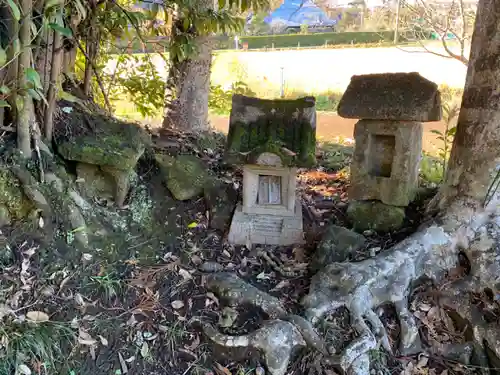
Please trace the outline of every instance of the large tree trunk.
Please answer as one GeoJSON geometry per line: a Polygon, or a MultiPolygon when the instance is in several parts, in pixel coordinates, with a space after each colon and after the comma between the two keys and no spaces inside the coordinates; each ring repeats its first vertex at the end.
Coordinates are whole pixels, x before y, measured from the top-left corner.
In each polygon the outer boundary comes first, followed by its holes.
{"type": "MultiPolygon", "coordinates": [[[[210,75],[212,60],[213,43],[210,36],[198,35],[196,39],[197,54],[190,58],[180,61],[177,58],[171,59],[171,65],[169,69],[169,75],[165,103],[165,109],[163,127],[174,127],[184,130],[193,131],[206,130],[208,127],[208,102],[210,87],[210,75]]],[[[183,23],[183,19],[179,19],[172,24],[172,39],[185,32],[183,23]]],[[[206,7],[210,6],[211,1],[205,1],[206,7]]],[[[191,29],[188,32],[196,33],[196,30],[191,29]]]]}
{"type": "Polygon", "coordinates": [[[477,208],[482,205],[491,180],[491,174],[498,164],[500,156],[500,41],[499,35],[500,25],[500,2],[496,0],[479,0],[478,11],[472,41],[471,53],[463,99],[457,126],[457,131],[450,156],[449,167],[445,183],[433,203],[433,209],[443,209],[454,203],[461,205],[467,204],[477,208]]]}

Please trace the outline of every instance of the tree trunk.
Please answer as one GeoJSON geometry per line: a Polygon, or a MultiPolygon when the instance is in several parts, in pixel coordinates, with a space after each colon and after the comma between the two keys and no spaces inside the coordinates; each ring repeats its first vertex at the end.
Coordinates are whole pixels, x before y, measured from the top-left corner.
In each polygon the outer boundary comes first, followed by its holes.
{"type": "Polygon", "coordinates": [[[452,148],[446,180],[438,195],[431,204],[431,209],[444,209],[453,204],[464,205],[470,205],[474,208],[478,208],[482,205],[491,181],[492,173],[497,166],[500,156],[500,40],[498,36],[500,28],[500,2],[496,0],[479,0],[478,11],[472,41],[470,60],[461,108],[458,121],[456,134],[452,148]]]}
{"type": "Polygon", "coordinates": [[[208,102],[210,87],[210,76],[212,57],[212,47],[209,37],[198,37],[199,54],[195,57],[178,63],[173,63],[170,69],[169,76],[176,75],[173,95],[175,99],[166,107],[163,125],[166,127],[175,127],[184,130],[193,131],[206,130],[208,127],[208,102]]]}
{"type": "MultiPolygon", "coordinates": [[[[188,30],[184,30],[184,19],[178,18],[172,24],[172,30],[171,37],[175,40],[179,35],[185,38],[183,34],[190,33],[196,35],[196,46],[198,51],[196,55],[186,59],[180,60],[176,57],[170,60],[171,64],[169,70],[168,82],[166,86],[165,107],[163,126],[176,128],[189,131],[198,131],[208,129],[208,101],[210,89],[210,76],[212,60],[213,43],[209,35],[199,35],[192,25],[188,30]]],[[[208,8],[213,7],[213,2],[209,0],[204,0],[202,7],[208,8]]]]}
{"type": "MultiPolygon", "coordinates": [[[[21,7],[23,16],[20,31],[20,40],[22,48],[22,51],[19,56],[19,69],[18,73],[19,87],[23,88],[27,86],[26,69],[31,67],[31,51],[30,47],[31,43],[31,28],[30,30],[32,14],[32,0],[21,0],[21,7]]],[[[17,117],[17,145],[22,155],[27,158],[31,156],[31,146],[30,127],[33,120],[34,122],[34,106],[32,97],[26,92],[23,97],[23,106],[17,117]]]]}
{"type": "Polygon", "coordinates": [[[58,31],[54,31],[53,36],[53,44],[50,80],[50,85],[48,91],[47,98],[48,106],[45,111],[44,122],[44,136],[50,142],[52,140],[53,130],[53,117],[56,105],[56,96],[58,88],[58,81],[61,70],[63,56],[62,39],[62,35],[58,31]]]}

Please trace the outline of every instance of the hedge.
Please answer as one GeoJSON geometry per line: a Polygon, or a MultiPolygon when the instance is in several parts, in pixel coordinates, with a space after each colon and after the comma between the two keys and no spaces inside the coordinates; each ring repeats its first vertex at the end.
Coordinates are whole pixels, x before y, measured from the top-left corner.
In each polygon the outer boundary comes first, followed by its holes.
{"type": "MultiPolygon", "coordinates": [[[[300,34],[285,34],[254,36],[246,36],[240,37],[240,46],[244,43],[248,43],[248,49],[282,48],[299,47],[312,47],[330,45],[369,44],[394,41],[394,31],[384,31],[380,32],[334,32],[322,33],[300,34]]],[[[160,52],[164,50],[166,43],[165,38],[156,38],[156,41],[151,40],[151,43],[147,43],[145,50],[140,40],[135,40],[128,48],[128,53],[156,52],[160,52]]],[[[234,37],[224,36],[216,36],[216,41],[215,48],[221,50],[230,49],[234,49],[234,37]]],[[[117,44],[124,46],[124,41],[117,44]]],[[[118,49],[113,48],[113,52],[118,52],[118,49]]]]}
{"type": "MultiPolygon", "coordinates": [[[[394,39],[394,31],[383,31],[381,32],[336,32],[322,33],[300,34],[284,34],[256,36],[248,36],[240,37],[241,44],[248,43],[248,49],[278,48],[301,47],[321,46],[326,44],[331,45],[360,44],[377,43],[391,41],[394,39]]],[[[234,39],[229,37],[219,37],[216,49],[234,49],[234,39]]]]}

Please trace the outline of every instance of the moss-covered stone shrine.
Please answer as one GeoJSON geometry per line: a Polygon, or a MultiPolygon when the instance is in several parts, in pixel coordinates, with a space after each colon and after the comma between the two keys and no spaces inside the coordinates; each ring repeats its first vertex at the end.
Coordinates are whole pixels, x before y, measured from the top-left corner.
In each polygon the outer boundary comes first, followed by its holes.
{"type": "Polygon", "coordinates": [[[303,242],[302,206],[297,202],[296,191],[296,181],[297,167],[307,167],[315,164],[316,126],[315,97],[307,97],[291,100],[267,100],[236,95],[233,99],[225,158],[228,162],[243,165],[243,202],[237,206],[232,220],[229,237],[231,243],[249,246],[253,243],[279,245],[287,245],[303,242]]]}

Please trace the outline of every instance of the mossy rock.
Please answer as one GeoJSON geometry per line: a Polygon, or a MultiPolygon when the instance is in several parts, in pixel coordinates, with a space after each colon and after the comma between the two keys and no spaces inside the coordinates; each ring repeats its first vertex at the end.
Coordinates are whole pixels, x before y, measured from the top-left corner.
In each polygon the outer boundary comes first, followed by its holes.
{"type": "Polygon", "coordinates": [[[2,205],[0,205],[0,228],[11,224],[11,216],[9,211],[6,206],[2,205]]]}
{"type": "Polygon", "coordinates": [[[405,217],[405,211],[402,207],[390,206],[378,201],[351,201],[347,210],[347,215],[355,230],[361,232],[368,230],[374,230],[378,232],[388,232],[396,230],[402,227],[405,217]]]}
{"type": "Polygon", "coordinates": [[[139,125],[123,122],[111,117],[107,117],[100,114],[88,113],[76,107],[69,113],[60,113],[57,120],[58,125],[55,140],[57,150],[64,159],[74,161],[126,170],[134,169],[138,160],[143,154],[147,145],[151,142],[149,134],[139,125]],[[65,125],[68,129],[60,129],[65,125]]]}
{"type": "Polygon", "coordinates": [[[232,184],[228,184],[221,181],[215,181],[212,183],[207,185],[204,190],[204,196],[207,206],[210,211],[210,228],[222,231],[223,232],[229,227],[234,210],[236,206],[238,195],[232,184]]]}
{"type": "Polygon", "coordinates": [[[20,220],[28,217],[35,207],[34,205],[24,193],[23,188],[20,182],[6,166],[0,166],[0,205],[4,207],[8,211],[10,220],[20,220]]]}
{"type": "Polygon", "coordinates": [[[155,157],[165,180],[168,188],[174,198],[178,200],[188,200],[200,195],[203,193],[204,186],[209,182],[210,177],[206,167],[198,158],[192,155],[180,155],[174,158],[167,155],[156,155],[155,157]]]}
{"type": "Polygon", "coordinates": [[[334,225],[330,225],[326,230],[311,260],[310,266],[313,271],[317,271],[325,266],[334,262],[342,262],[347,261],[359,250],[363,247],[366,242],[366,238],[362,235],[346,228],[334,225]]]}
{"type": "Polygon", "coordinates": [[[87,195],[92,197],[111,198],[113,197],[115,188],[113,179],[102,171],[97,165],[82,163],[78,163],[76,169],[78,180],[83,186],[87,195]]]}

